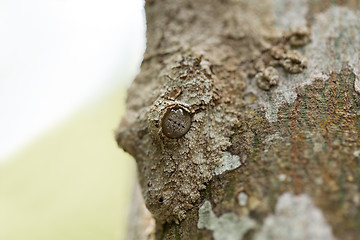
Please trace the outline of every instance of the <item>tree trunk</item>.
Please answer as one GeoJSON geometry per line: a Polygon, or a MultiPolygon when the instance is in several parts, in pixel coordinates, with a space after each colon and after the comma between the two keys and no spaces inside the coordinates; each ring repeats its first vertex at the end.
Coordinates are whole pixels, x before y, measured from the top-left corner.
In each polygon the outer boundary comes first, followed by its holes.
{"type": "Polygon", "coordinates": [[[359,1],[276,0],[272,1],[258,0],[179,0],[148,0],[145,5],[147,24],[147,46],[140,72],[128,91],[127,112],[115,135],[119,146],[134,156],[137,162],[139,179],[145,203],[156,221],[155,239],[162,239],[336,239],[360,239],[360,80],[360,22],[359,1]]]}

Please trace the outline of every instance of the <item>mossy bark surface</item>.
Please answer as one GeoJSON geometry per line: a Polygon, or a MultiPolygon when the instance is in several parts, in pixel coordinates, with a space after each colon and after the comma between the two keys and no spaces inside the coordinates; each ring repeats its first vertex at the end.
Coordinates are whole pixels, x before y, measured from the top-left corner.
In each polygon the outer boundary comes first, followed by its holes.
{"type": "Polygon", "coordinates": [[[147,46],[140,72],[129,90],[127,112],[116,134],[117,143],[136,158],[138,166],[139,180],[146,205],[152,213],[157,223],[154,235],[155,239],[234,239],[297,239],[358,239],[360,235],[360,24],[359,1],[354,1],[278,0],[274,1],[190,0],[173,1],[167,0],[146,1],[145,7],[147,22],[147,46]],[[162,119],[168,109],[180,107],[192,115],[192,125],[185,135],[177,139],[171,139],[162,134],[162,119]],[[290,232],[282,232],[287,227],[290,232]]]}

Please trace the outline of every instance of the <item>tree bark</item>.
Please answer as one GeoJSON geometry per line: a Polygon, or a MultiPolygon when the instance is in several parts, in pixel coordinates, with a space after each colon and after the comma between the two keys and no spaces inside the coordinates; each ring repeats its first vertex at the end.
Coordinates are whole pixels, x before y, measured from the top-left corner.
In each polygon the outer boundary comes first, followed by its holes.
{"type": "Polygon", "coordinates": [[[145,203],[156,221],[155,239],[166,239],[360,239],[360,51],[360,1],[276,0],[272,1],[216,0],[154,0],[146,2],[147,46],[140,72],[128,91],[127,112],[116,133],[116,139],[120,147],[134,156],[137,162],[139,179],[145,203]]]}

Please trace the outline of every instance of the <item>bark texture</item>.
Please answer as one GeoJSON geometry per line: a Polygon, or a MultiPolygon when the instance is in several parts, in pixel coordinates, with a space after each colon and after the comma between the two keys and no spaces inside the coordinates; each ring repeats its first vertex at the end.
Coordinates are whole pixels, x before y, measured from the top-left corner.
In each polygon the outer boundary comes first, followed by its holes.
{"type": "Polygon", "coordinates": [[[128,91],[127,112],[116,133],[116,139],[120,147],[134,156],[138,165],[139,180],[146,205],[156,220],[155,239],[358,239],[360,235],[360,36],[360,3],[356,1],[276,0],[272,1],[214,0],[154,0],[146,2],[147,46],[140,72],[128,91]],[[180,108],[182,113],[191,115],[191,126],[182,115],[177,115],[180,108]]]}

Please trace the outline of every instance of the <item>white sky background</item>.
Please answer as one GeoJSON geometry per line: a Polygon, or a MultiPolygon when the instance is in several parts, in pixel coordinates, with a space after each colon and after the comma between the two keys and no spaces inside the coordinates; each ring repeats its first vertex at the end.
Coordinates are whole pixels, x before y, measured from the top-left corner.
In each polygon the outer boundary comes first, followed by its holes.
{"type": "Polygon", "coordinates": [[[139,0],[36,0],[0,0],[0,162],[30,141],[55,125],[86,103],[114,88],[122,86],[126,88],[138,70],[145,44],[145,23],[143,9],[143,1],[139,0]]]}

